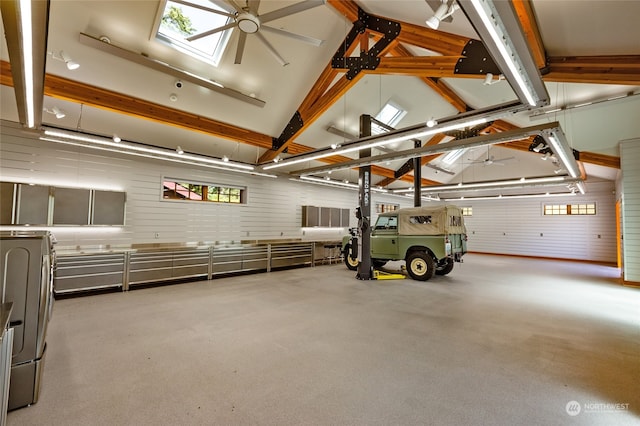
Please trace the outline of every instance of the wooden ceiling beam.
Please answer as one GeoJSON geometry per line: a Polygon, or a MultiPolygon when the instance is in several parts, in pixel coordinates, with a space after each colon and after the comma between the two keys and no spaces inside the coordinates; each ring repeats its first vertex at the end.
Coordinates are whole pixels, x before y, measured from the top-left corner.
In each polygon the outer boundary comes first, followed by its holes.
{"type": "Polygon", "coordinates": [[[535,63],[538,68],[541,69],[547,65],[546,60],[546,54],[533,8],[531,0],[512,0],[512,5],[513,5],[525,35],[535,63]]]}
{"type": "Polygon", "coordinates": [[[574,56],[552,57],[548,57],[548,72],[542,76],[544,81],[576,83],[609,84],[632,85],[636,85],[640,84],[640,55],[612,55],[610,56],[574,56]]]}

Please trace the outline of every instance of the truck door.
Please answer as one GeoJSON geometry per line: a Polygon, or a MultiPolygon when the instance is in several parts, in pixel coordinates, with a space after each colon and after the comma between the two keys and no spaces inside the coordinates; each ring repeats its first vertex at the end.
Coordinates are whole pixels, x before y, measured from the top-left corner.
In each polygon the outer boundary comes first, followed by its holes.
{"type": "Polygon", "coordinates": [[[398,259],[398,216],[380,216],[372,232],[371,243],[371,252],[372,258],[393,259],[398,259]]]}

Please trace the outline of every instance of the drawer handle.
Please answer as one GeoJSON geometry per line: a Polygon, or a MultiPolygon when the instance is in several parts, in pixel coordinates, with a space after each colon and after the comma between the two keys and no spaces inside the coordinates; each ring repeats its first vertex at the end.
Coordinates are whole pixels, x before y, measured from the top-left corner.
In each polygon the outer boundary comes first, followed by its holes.
{"type": "Polygon", "coordinates": [[[9,327],[15,327],[23,325],[23,321],[19,320],[17,321],[12,321],[9,323],[9,327]]]}

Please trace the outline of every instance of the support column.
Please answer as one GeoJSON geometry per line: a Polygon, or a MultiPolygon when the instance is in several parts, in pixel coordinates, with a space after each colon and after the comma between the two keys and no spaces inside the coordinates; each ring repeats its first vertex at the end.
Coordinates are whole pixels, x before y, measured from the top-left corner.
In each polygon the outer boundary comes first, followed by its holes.
{"type": "MultiPolygon", "coordinates": [[[[417,157],[413,159],[414,165],[413,167],[414,171],[414,207],[421,207],[421,158],[417,157]]],[[[414,148],[419,148],[423,145],[420,140],[416,139],[414,142],[414,148]]]]}
{"type": "MultiPolygon", "coordinates": [[[[359,168],[359,209],[360,213],[359,222],[360,240],[359,254],[361,259],[359,264],[357,278],[363,280],[368,280],[372,279],[372,265],[370,253],[370,239],[371,231],[370,227],[371,211],[371,166],[364,166],[359,168]]],[[[371,116],[364,114],[360,116],[360,137],[364,137],[371,136],[371,116]]],[[[359,158],[369,157],[371,154],[371,147],[360,151],[359,158]]]]}

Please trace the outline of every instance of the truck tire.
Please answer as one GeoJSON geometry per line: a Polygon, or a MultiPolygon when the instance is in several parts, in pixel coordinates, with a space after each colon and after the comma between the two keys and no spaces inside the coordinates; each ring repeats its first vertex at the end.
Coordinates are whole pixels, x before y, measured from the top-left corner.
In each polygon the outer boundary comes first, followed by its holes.
{"type": "Polygon", "coordinates": [[[352,252],[351,249],[351,245],[347,244],[344,249],[344,262],[348,269],[353,271],[357,270],[359,265],[359,261],[355,258],[351,257],[352,252]]]}
{"type": "Polygon", "coordinates": [[[443,276],[448,274],[453,270],[454,266],[455,263],[453,258],[447,257],[436,267],[435,272],[436,275],[441,275],[443,276]]]}
{"type": "Polygon", "coordinates": [[[407,270],[409,274],[414,280],[425,281],[433,277],[435,270],[434,262],[430,255],[422,251],[413,251],[408,257],[406,261],[407,270]]]}

